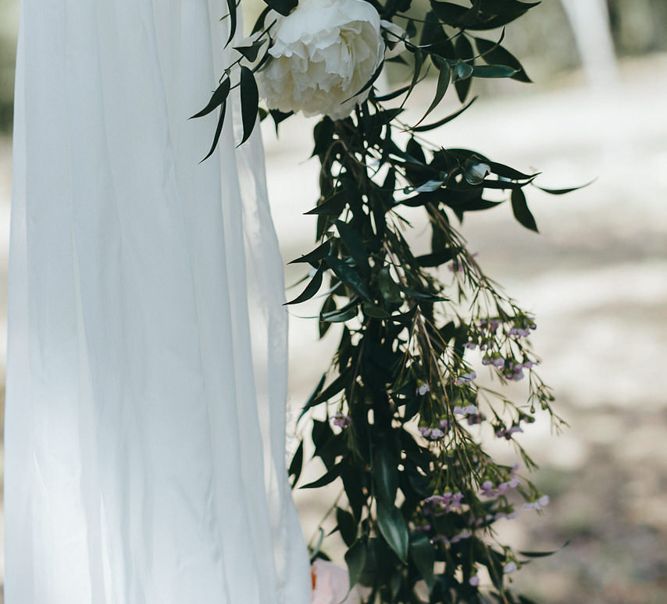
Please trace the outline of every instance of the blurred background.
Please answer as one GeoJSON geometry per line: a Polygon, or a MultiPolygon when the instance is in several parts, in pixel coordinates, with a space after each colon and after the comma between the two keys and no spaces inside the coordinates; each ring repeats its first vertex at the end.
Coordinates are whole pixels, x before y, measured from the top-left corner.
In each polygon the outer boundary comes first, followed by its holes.
{"type": "MultiPolygon", "coordinates": [[[[546,0],[507,30],[505,45],[520,57],[535,85],[501,82],[478,89],[481,99],[465,115],[429,136],[442,145],[473,148],[520,169],[542,171],[541,186],[563,187],[596,181],[587,188],[564,197],[549,197],[536,190],[529,199],[542,234],[532,234],[514,223],[508,206],[466,217],[462,230],[482,265],[520,304],[536,313],[539,322],[533,343],[543,359],[541,374],[556,390],[558,410],[571,426],[562,436],[551,435],[547,422],[537,424],[520,440],[543,467],[532,478],[553,500],[541,517],[529,512],[499,526],[503,537],[522,549],[556,549],[569,542],[557,555],[536,561],[515,580],[527,594],[542,603],[662,604],[667,601],[667,371],[661,364],[667,362],[667,0],[546,0]]],[[[264,126],[274,216],[286,261],[312,248],[315,222],[302,214],[317,201],[317,165],[310,156],[312,123],[299,118],[283,124],[279,140],[268,123],[264,126]]],[[[18,0],[0,0],[0,336],[4,342],[11,179],[11,126],[14,56],[18,18],[18,0]]],[[[291,318],[291,407],[297,410],[327,365],[335,340],[316,343],[316,322],[305,318],[313,309],[297,308],[291,318]]],[[[322,511],[322,502],[300,493],[297,498],[308,536],[322,511]]],[[[410,103],[416,117],[431,101],[428,84],[410,103]]],[[[289,268],[286,281],[293,284],[302,274],[289,268]]],[[[4,344],[0,353],[0,378],[4,377],[4,344]]]]}

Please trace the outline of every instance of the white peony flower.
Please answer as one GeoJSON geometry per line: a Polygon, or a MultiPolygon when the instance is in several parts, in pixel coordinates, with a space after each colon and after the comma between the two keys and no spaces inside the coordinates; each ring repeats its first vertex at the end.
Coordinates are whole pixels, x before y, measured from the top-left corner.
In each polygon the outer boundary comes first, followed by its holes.
{"type": "Polygon", "coordinates": [[[348,116],[355,106],[367,98],[370,89],[354,97],[370,80],[382,61],[385,47],[382,37],[379,13],[365,0],[301,0],[296,9],[286,17],[279,17],[273,33],[274,42],[269,52],[272,58],[259,75],[260,89],[269,107],[285,112],[300,111],[307,116],[323,114],[337,120],[348,116]]]}

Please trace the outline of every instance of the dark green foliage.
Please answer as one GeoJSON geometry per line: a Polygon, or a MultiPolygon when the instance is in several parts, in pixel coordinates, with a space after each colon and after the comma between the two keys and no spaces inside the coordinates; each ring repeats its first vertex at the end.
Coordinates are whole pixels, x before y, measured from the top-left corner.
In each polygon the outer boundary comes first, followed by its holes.
{"type": "MultiPolygon", "coordinates": [[[[379,97],[369,80],[370,97],[346,119],[335,121],[325,117],[315,126],[313,155],[320,161],[320,199],[309,214],[317,216],[316,247],[294,261],[312,269],[307,285],[290,304],[303,302],[325,291],[319,319],[320,335],[339,337],[338,351],[299,417],[303,441],[312,440],[314,454],[325,468],[310,484],[298,484],[305,462],[302,441],[288,470],[294,487],[313,489],[334,484],[341,488],[311,548],[314,556],[323,556],[328,539],[341,539],[352,583],[368,587],[367,603],[417,603],[416,585],[429,591],[431,603],[529,602],[510,592],[505,573],[535,554],[515,552],[492,539],[493,522],[513,512],[522,499],[539,509],[539,492],[515,469],[493,462],[479,439],[481,428],[513,444],[528,471],[535,466],[514,438],[515,431],[532,422],[538,409],[551,413],[552,395],[532,367],[536,360],[526,337],[535,323],[484,274],[453,225],[467,214],[509,203],[518,222],[529,230],[538,230],[524,193],[537,177],[486,157],[474,150],[434,146],[419,136],[449,122],[471,107],[475,97],[468,101],[475,78],[507,78],[530,81],[517,59],[500,44],[467,33],[502,28],[537,4],[512,0],[475,0],[465,5],[431,0],[429,11],[420,16],[410,0],[370,1],[383,17],[404,26],[409,37],[401,61],[408,69],[405,86],[379,97]],[[403,105],[429,69],[438,75],[432,102],[417,124],[404,123],[403,105]],[[407,234],[410,225],[402,214],[405,207],[420,209],[429,230],[430,250],[416,255],[407,234]],[[500,388],[491,389],[476,384],[468,349],[478,348],[500,388]],[[452,85],[463,106],[452,114],[424,124],[440,107],[452,85]],[[526,400],[515,404],[502,393],[502,384],[527,377],[526,400]],[[493,584],[480,590],[472,579],[484,567],[493,584]],[[335,518],[337,531],[323,530],[328,517],[335,518]],[[415,21],[422,25],[417,46],[415,21]]],[[[253,70],[242,66],[240,81],[245,140],[255,126],[258,102],[253,70]]],[[[217,91],[201,115],[224,106],[228,85],[217,91]]],[[[294,8],[294,1],[265,1],[284,15],[294,8]]],[[[270,112],[277,126],[290,115],[270,112]]],[[[244,51],[247,59],[256,59],[253,49],[244,51]]],[[[568,191],[542,189],[557,195],[568,191]]]]}

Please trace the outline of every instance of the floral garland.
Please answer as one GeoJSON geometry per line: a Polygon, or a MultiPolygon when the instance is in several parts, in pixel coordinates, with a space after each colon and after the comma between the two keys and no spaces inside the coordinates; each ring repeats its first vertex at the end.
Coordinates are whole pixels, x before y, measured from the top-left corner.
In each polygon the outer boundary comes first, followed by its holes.
{"type": "MultiPolygon", "coordinates": [[[[248,39],[236,47],[238,58],[225,72],[208,105],[197,117],[219,110],[219,119],[210,154],[218,143],[231,90],[239,89],[245,142],[259,118],[271,117],[277,126],[295,112],[322,117],[314,128],[315,154],[320,162],[320,198],[310,214],[317,215],[317,247],[293,262],[310,265],[310,281],[290,305],[305,302],[326,288],[318,323],[322,337],[337,323],[341,333],[337,354],[302,411],[313,419],[303,440],[310,440],[326,471],[317,481],[300,485],[305,443],[301,442],[288,470],[294,487],[317,489],[338,481],[343,489],[322,521],[318,540],[311,544],[313,559],[324,558],[323,537],[343,539],[353,596],[366,602],[530,602],[510,591],[510,575],[537,553],[515,551],[495,539],[494,523],[514,516],[520,507],[541,510],[549,501],[515,466],[497,464],[482,446],[482,434],[511,442],[526,471],[536,467],[514,437],[545,410],[557,427],[562,423],[550,408],[554,397],[535,371],[538,361],[528,341],[536,322],[484,274],[453,223],[467,213],[509,204],[517,221],[526,228],[538,231],[523,190],[537,178],[467,149],[439,147],[422,138],[422,134],[443,125],[467,110],[475,99],[468,100],[473,78],[509,78],[522,82],[530,81],[520,62],[502,45],[504,30],[494,39],[481,38],[478,32],[502,28],[538,4],[511,0],[473,0],[467,5],[431,0],[427,8],[411,0],[268,0],[248,39]],[[407,125],[402,118],[407,99],[431,71],[437,75],[435,98],[419,122],[407,125]],[[411,226],[401,213],[405,207],[422,209],[431,229],[431,252],[417,256],[407,236],[411,226]],[[407,72],[407,85],[381,95],[374,85],[388,62],[407,72]],[[426,120],[441,104],[451,84],[463,106],[451,115],[432,122],[426,120]],[[512,381],[526,382],[526,399],[517,404],[504,395],[502,386],[512,381]],[[476,366],[486,366],[490,378],[478,384],[476,366]],[[442,280],[441,266],[447,266],[452,278],[442,280]]],[[[236,28],[236,3],[229,0],[231,39],[236,28]]],[[[573,190],[544,190],[557,195],[573,190]]]]}

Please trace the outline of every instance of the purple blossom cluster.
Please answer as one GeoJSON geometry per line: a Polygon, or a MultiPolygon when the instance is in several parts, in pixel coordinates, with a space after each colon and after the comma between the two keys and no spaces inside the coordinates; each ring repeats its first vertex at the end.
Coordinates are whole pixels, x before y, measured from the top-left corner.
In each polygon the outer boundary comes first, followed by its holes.
{"type": "Polygon", "coordinates": [[[496,319],[483,319],[478,322],[478,326],[480,330],[488,332],[490,334],[495,334],[502,323],[496,319]]]}
{"type": "Polygon", "coordinates": [[[455,385],[463,385],[468,384],[472,382],[476,379],[477,375],[475,371],[471,371],[460,375],[455,379],[455,385]]]}
{"type": "Polygon", "coordinates": [[[472,537],[473,533],[470,529],[464,529],[452,537],[447,537],[443,535],[436,535],[433,539],[433,543],[439,543],[446,546],[455,544],[465,539],[472,537]]]}
{"type": "Polygon", "coordinates": [[[533,361],[527,359],[520,362],[513,359],[505,359],[497,353],[490,355],[485,355],[482,360],[482,364],[487,366],[491,365],[502,372],[503,377],[509,380],[516,381],[522,380],[525,376],[524,370],[531,369],[536,365],[533,361]]]}
{"type": "Polygon", "coordinates": [[[416,392],[419,396],[423,396],[430,392],[430,388],[429,384],[425,383],[420,385],[419,385],[416,391],[416,392]]]}
{"type": "Polygon", "coordinates": [[[498,369],[502,369],[505,365],[505,359],[500,356],[498,353],[491,355],[485,355],[482,359],[482,364],[486,366],[491,365],[498,369]]]}
{"type": "Polygon", "coordinates": [[[446,420],[441,420],[437,427],[419,427],[419,431],[422,437],[432,442],[436,442],[442,440],[445,436],[449,429],[449,422],[446,420]]]}
{"type": "Polygon", "coordinates": [[[476,415],[479,414],[479,410],[477,406],[472,404],[465,406],[455,406],[453,409],[453,413],[457,415],[462,415],[465,417],[472,415],[476,415]]]}
{"type": "Polygon", "coordinates": [[[549,505],[550,499],[548,495],[543,495],[538,499],[532,502],[528,502],[523,505],[525,510],[533,510],[540,511],[549,505]]]}
{"type": "Polygon", "coordinates": [[[520,425],[514,425],[509,428],[505,428],[505,427],[498,429],[495,433],[498,438],[505,438],[506,440],[510,440],[514,434],[524,432],[520,425]]]}
{"type": "Polygon", "coordinates": [[[466,406],[455,406],[453,409],[453,413],[457,415],[461,415],[465,417],[467,421],[468,425],[476,425],[481,423],[485,420],[485,415],[481,413],[476,405],[471,404],[466,406]]]}
{"type": "Polygon", "coordinates": [[[536,325],[533,323],[519,322],[512,326],[509,331],[509,335],[513,337],[525,338],[530,336],[531,331],[536,329],[536,325]]]}
{"type": "Polygon", "coordinates": [[[352,420],[350,416],[339,412],[332,417],[331,422],[334,426],[344,429],[348,428],[351,424],[352,420]]]}
{"type": "Polygon", "coordinates": [[[480,486],[480,496],[488,498],[495,498],[502,495],[506,495],[509,491],[518,487],[521,481],[516,477],[512,476],[509,481],[502,482],[497,485],[488,480],[483,482],[480,486]]]}
{"type": "Polygon", "coordinates": [[[456,510],[456,511],[461,510],[464,496],[461,492],[452,493],[450,492],[446,492],[441,495],[433,495],[423,500],[423,507],[425,515],[440,514],[456,510]]]}

